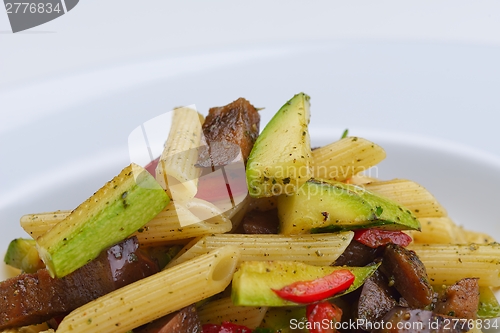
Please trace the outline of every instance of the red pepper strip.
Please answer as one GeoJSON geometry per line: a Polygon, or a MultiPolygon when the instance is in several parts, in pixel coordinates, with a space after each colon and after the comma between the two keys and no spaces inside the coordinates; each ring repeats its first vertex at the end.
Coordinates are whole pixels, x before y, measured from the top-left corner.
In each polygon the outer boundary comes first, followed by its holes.
{"type": "MultiPolygon", "coordinates": [[[[229,184],[225,183],[225,180],[220,173],[209,173],[202,176],[198,180],[198,190],[196,196],[196,198],[202,199],[214,203],[218,201],[230,200],[233,198],[245,195],[248,191],[244,170],[236,172],[227,172],[227,180],[229,184]]],[[[145,168],[151,175],[156,176],[156,169],[159,162],[159,157],[146,165],[145,168]]]]}
{"type": "Polygon", "coordinates": [[[237,325],[229,322],[223,322],[222,325],[210,324],[204,324],[202,327],[202,332],[205,333],[250,333],[253,331],[252,330],[246,327],[241,325],[237,325]]]}
{"type": "Polygon", "coordinates": [[[360,229],[355,231],[354,240],[355,240],[369,247],[374,248],[392,243],[400,246],[405,247],[411,243],[412,239],[411,237],[401,231],[391,231],[376,229],[360,229]]]}
{"type": "Polygon", "coordinates": [[[319,301],[332,296],[347,289],[354,281],[355,277],[349,270],[341,269],[342,270],[337,270],[326,276],[309,281],[299,281],[286,286],[279,290],[272,289],[277,295],[283,299],[298,303],[310,303],[319,301]]]}
{"type": "Polygon", "coordinates": [[[203,175],[198,179],[198,188],[196,198],[202,199],[214,203],[221,200],[228,200],[246,195],[248,191],[244,170],[238,170],[235,172],[228,172],[226,168],[226,179],[221,172],[214,172],[203,175]]]}
{"type": "Polygon", "coordinates": [[[157,158],[149,163],[144,167],[151,175],[155,177],[156,175],[156,168],[159,162],[160,157],[157,158]]]}
{"type": "Polygon", "coordinates": [[[313,304],[308,305],[306,309],[306,316],[307,320],[310,324],[310,333],[334,333],[338,331],[335,328],[335,322],[341,322],[342,311],[339,307],[324,300],[324,302],[313,304]]]}

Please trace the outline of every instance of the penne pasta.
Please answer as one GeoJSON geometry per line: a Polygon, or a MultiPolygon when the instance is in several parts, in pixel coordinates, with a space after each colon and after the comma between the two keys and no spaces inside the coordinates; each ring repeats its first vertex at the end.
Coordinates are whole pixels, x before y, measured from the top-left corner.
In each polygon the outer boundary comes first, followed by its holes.
{"type": "Polygon", "coordinates": [[[267,307],[235,306],[230,297],[210,302],[198,309],[198,314],[202,324],[220,324],[227,321],[253,329],[257,328],[261,323],[267,311],[267,307]]]}
{"type": "Polygon", "coordinates": [[[166,189],[170,197],[175,201],[186,201],[193,198],[197,192],[197,184],[200,173],[200,169],[195,166],[198,159],[198,149],[202,143],[202,125],[204,118],[194,109],[186,107],[182,107],[174,110],[170,132],[156,169],[156,178],[162,187],[166,189]]]}
{"type": "Polygon", "coordinates": [[[415,243],[426,244],[464,244],[468,243],[462,228],[458,227],[449,217],[428,217],[419,219],[421,226],[421,231],[409,231],[415,243]]]}
{"type": "Polygon", "coordinates": [[[214,249],[227,245],[237,246],[241,252],[241,261],[266,260],[278,260],[299,261],[314,265],[331,265],[344,251],[349,244],[353,237],[353,232],[348,231],[339,233],[327,234],[318,234],[294,236],[272,235],[252,235],[226,234],[205,236],[194,240],[185,247],[166,267],[171,267],[206,253],[214,249]]]}
{"type": "Polygon", "coordinates": [[[495,239],[489,235],[485,233],[472,231],[461,228],[462,231],[466,239],[466,242],[469,243],[482,244],[486,244],[495,242],[495,239]]]}
{"type": "Polygon", "coordinates": [[[365,171],[371,167],[376,165],[386,157],[385,151],[379,146],[374,143],[362,138],[354,137],[348,137],[316,149],[312,150],[313,164],[313,177],[323,179],[329,179],[339,181],[344,181],[361,172],[365,171]]]}
{"type": "MultiPolygon", "coordinates": [[[[165,209],[138,231],[133,234],[137,237],[141,245],[162,245],[173,241],[192,238],[207,234],[220,233],[228,232],[232,227],[231,221],[221,213],[219,209],[210,203],[200,199],[194,198],[188,202],[182,203],[170,202],[165,209]],[[181,227],[180,220],[185,221],[186,227],[181,227]]],[[[23,229],[35,239],[41,236],[70,213],[69,211],[56,211],[58,212],[24,215],[21,219],[21,225],[23,229]]]]}
{"type": "Polygon", "coordinates": [[[52,333],[55,331],[51,329],[50,330],[46,323],[43,323],[43,324],[27,326],[18,328],[10,328],[8,329],[0,330],[0,333],[52,333]]]}
{"type": "MultiPolygon", "coordinates": [[[[381,327],[388,316],[374,318],[379,305],[373,294],[383,281],[388,304],[402,305],[400,296],[412,303],[406,292],[412,288],[404,282],[412,279],[431,283],[425,287],[421,309],[432,309],[461,320],[470,315],[481,320],[499,317],[500,307],[493,292],[500,286],[500,245],[485,233],[468,231],[455,224],[435,197],[421,185],[406,179],[377,180],[375,166],[387,156],[383,148],[358,136],[345,138],[311,151],[309,139],[309,97],[301,92],[284,105],[257,139],[258,121],[253,121],[248,107],[228,108],[229,121],[219,122],[226,114],[216,114],[215,122],[204,128],[215,134],[221,129],[230,129],[237,143],[231,143],[224,138],[215,138],[209,152],[202,128],[204,117],[193,107],[177,108],[170,114],[137,127],[129,137],[129,154],[152,168],[156,162],[155,181],[146,173],[163,197],[166,191],[172,200],[148,215],[144,214],[154,202],[150,200],[133,213],[142,220],[140,225],[131,226],[130,210],[123,214],[129,192],[116,190],[123,201],[123,209],[111,211],[99,221],[100,232],[90,225],[84,224],[88,237],[70,250],[76,254],[97,251],[88,239],[114,233],[105,228],[110,220],[119,217],[111,228],[124,232],[121,238],[133,233],[142,247],[148,247],[140,256],[125,247],[117,251],[104,252],[100,267],[69,278],[69,290],[57,280],[46,281],[44,271],[6,282],[0,306],[0,327],[29,324],[59,315],[59,308],[83,302],[78,297],[89,289],[87,274],[96,279],[90,289],[98,291],[109,285],[125,285],[72,311],[60,322],[57,332],[90,333],[104,332],[129,333],[144,325],[188,306],[198,311],[181,318],[180,322],[195,321],[193,325],[214,324],[210,329],[223,331],[234,324],[245,326],[256,332],[313,331],[328,322],[330,331],[336,331],[339,318],[330,319],[344,314],[341,330],[355,322],[371,319],[381,327]],[[467,294],[475,294],[475,281],[463,281],[464,285],[445,289],[463,278],[477,278],[481,289],[478,309],[468,308],[469,314],[456,311],[453,298],[466,290],[467,294]],[[398,259],[408,261],[413,266],[416,257],[404,253],[394,260],[388,253],[386,243],[395,243],[415,252],[426,268],[397,275],[391,266],[402,268],[398,259]],[[244,216],[253,210],[278,214],[280,234],[233,234],[250,226],[257,230],[268,216],[244,216]],[[127,272],[141,273],[142,266],[152,268],[165,266],[160,272],[127,285],[127,272]],[[240,149],[239,154],[230,164],[214,163],[228,151],[229,143],[240,149]],[[408,247],[401,231],[411,235],[413,241],[408,247]],[[363,265],[359,259],[376,264],[363,267],[347,267],[351,265],[363,265]],[[395,233],[363,231],[363,229],[377,228],[395,233]],[[367,280],[380,267],[380,276],[367,280]],[[61,297],[61,302],[54,306],[54,297],[61,297]],[[341,255],[346,265],[339,268],[341,255]],[[170,249],[164,245],[183,244],[170,249]],[[18,318],[20,308],[26,317],[18,318]],[[359,287],[364,290],[347,295],[359,287]],[[248,166],[243,163],[248,151],[248,166]],[[172,125],[168,131],[166,124],[170,119],[172,125]],[[43,304],[46,316],[37,304],[43,304]],[[441,300],[446,310],[440,312],[441,300]]],[[[41,240],[52,234],[65,249],[66,231],[74,231],[66,221],[78,210],[25,215],[21,219],[21,227],[35,239],[41,240]]],[[[21,273],[41,263],[33,248],[35,242],[14,240],[9,246],[5,261],[21,273]]],[[[55,333],[45,325],[0,329],[0,333],[55,333]]],[[[87,199],[89,209],[110,204],[110,200],[95,200],[87,199]]],[[[179,333],[178,322],[170,321],[170,332],[179,333]]],[[[73,263],[73,256],[64,256],[58,262],[73,263]]],[[[400,316],[396,322],[411,323],[400,316]]],[[[480,327],[474,327],[471,332],[481,332],[480,327]]]]}
{"type": "Polygon", "coordinates": [[[417,218],[428,217],[442,217],[447,216],[447,212],[430,192],[420,185],[410,180],[397,179],[386,181],[381,181],[364,184],[363,187],[368,190],[392,200],[412,211],[417,218]]]}
{"type": "Polygon", "coordinates": [[[207,234],[220,233],[228,232],[232,227],[231,221],[221,213],[219,209],[212,204],[205,201],[195,198],[183,204],[175,203],[172,205],[170,210],[165,210],[160,213],[141,230],[135,234],[138,238],[140,243],[146,245],[159,244],[175,240],[191,238],[207,234]],[[180,221],[185,221],[183,228],[180,221]]]}
{"type": "Polygon", "coordinates": [[[232,226],[231,232],[234,232],[238,227],[246,214],[250,209],[249,210],[250,202],[250,196],[246,196],[241,202],[229,210],[224,212],[224,214],[227,218],[231,220],[232,226]]]}
{"type": "Polygon", "coordinates": [[[22,228],[35,240],[44,234],[50,229],[58,223],[66,218],[72,211],[66,210],[57,210],[59,211],[32,214],[28,214],[21,217],[20,222],[22,228]]]}
{"type": "Polygon", "coordinates": [[[367,176],[362,173],[359,173],[346,180],[346,183],[356,185],[363,187],[364,185],[368,183],[380,181],[378,179],[367,176]]]}
{"type": "Polygon", "coordinates": [[[425,245],[417,244],[411,244],[408,248],[416,252],[420,259],[425,265],[431,284],[441,284],[450,285],[461,279],[471,277],[479,278],[479,286],[500,287],[500,244],[479,245],[475,244],[452,245],[436,244],[425,245]]]}
{"type": "Polygon", "coordinates": [[[95,300],[75,310],[65,317],[58,327],[59,332],[87,333],[94,332],[108,332],[123,333],[154,320],[220,292],[224,290],[230,283],[239,258],[239,251],[236,247],[227,246],[215,250],[185,263],[133,283],[95,300]]]}

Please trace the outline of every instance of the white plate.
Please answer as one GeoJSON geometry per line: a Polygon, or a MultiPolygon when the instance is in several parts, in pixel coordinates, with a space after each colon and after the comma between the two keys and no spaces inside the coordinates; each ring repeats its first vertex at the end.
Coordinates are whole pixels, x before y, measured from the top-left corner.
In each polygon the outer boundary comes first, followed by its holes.
{"type": "Polygon", "coordinates": [[[500,187],[500,135],[498,131],[500,100],[500,48],[465,45],[446,45],[331,41],[296,45],[263,45],[233,50],[208,50],[196,53],[172,55],[57,77],[25,86],[0,91],[1,110],[0,147],[2,183],[0,187],[0,219],[3,231],[0,235],[0,247],[5,248],[12,238],[26,236],[17,222],[22,214],[61,209],[72,209],[128,164],[127,136],[136,126],[179,105],[195,104],[202,113],[212,106],[223,105],[241,96],[245,97],[258,107],[266,107],[262,114],[265,123],[292,94],[303,90],[312,96],[312,112],[311,131],[314,144],[323,144],[337,139],[346,127],[352,135],[363,136],[382,145],[387,150],[388,158],[378,168],[380,177],[385,179],[398,177],[413,179],[430,189],[445,206],[454,220],[468,228],[490,233],[500,240],[500,218],[497,212],[497,194],[500,187]]]}

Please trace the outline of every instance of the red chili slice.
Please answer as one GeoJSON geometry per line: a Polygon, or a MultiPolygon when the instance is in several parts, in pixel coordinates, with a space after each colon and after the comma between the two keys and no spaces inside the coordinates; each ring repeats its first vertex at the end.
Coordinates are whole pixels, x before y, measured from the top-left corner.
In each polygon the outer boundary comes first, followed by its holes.
{"type": "Polygon", "coordinates": [[[342,270],[337,270],[326,276],[314,280],[306,281],[299,281],[286,286],[279,290],[272,289],[277,295],[283,299],[298,303],[310,303],[319,301],[332,296],[347,289],[354,281],[355,277],[349,270],[341,269],[342,270]]]}
{"type": "Polygon", "coordinates": [[[149,163],[144,167],[152,176],[156,176],[156,168],[159,162],[160,157],[157,158],[149,163]]]}
{"type": "Polygon", "coordinates": [[[392,243],[400,246],[405,247],[411,243],[412,239],[411,237],[401,231],[391,231],[376,229],[361,229],[355,231],[354,240],[355,240],[369,247],[374,248],[392,243]]]}
{"type": "MultiPolygon", "coordinates": [[[[226,178],[223,178],[221,174],[217,173],[210,173],[202,175],[198,180],[198,190],[196,196],[196,198],[202,199],[214,203],[218,201],[230,200],[245,195],[248,191],[244,170],[238,170],[229,173],[226,169],[226,178]],[[226,181],[230,183],[225,183],[226,181]]],[[[156,169],[159,162],[159,157],[146,165],[145,168],[151,175],[156,176],[156,169]]]]}
{"type": "Polygon", "coordinates": [[[308,305],[306,309],[306,313],[307,321],[311,324],[310,333],[336,333],[335,322],[341,322],[342,310],[335,305],[325,301],[320,303],[312,304],[308,305]]]}

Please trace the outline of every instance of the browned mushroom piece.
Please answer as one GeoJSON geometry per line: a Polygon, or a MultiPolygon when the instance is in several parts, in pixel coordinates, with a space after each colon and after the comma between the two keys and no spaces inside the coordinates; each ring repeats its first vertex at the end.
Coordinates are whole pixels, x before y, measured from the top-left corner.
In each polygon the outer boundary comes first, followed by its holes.
{"type": "Polygon", "coordinates": [[[432,287],[429,282],[425,267],[418,257],[415,252],[394,244],[389,244],[385,249],[382,261],[381,270],[386,276],[390,282],[407,302],[410,307],[417,308],[424,308],[432,303],[434,292],[432,287]]]}
{"type": "Polygon", "coordinates": [[[206,149],[200,148],[197,166],[206,168],[222,166],[229,164],[236,159],[241,150],[243,160],[246,162],[255,141],[259,133],[260,116],[256,108],[243,98],[240,98],[235,101],[225,106],[211,108],[202,126],[207,145],[206,149]]]}
{"type": "Polygon", "coordinates": [[[278,216],[277,209],[271,209],[273,210],[263,211],[253,210],[245,214],[239,226],[237,231],[242,233],[249,234],[277,234],[279,226],[279,220],[278,216]]]}
{"type": "Polygon", "coordinates": [[[366,280],[361,290],[360,295],[354,310],[355,319],[360,323],[361,328],[366,329],[368,328],[366,323],[379,321],[387,312],[397,305],[397,293],[392,288],[388,286],[388,280],[377,270],[371,277],[366,280]]]}
{"type": "Polygon", "coordinates": [[[479,303],[479,287],[477,278],[466,278],[459,281],[453,285],[446,288],[446,289],[439,299],[435,306],[434,311],[437,313],[452,316],[459,318],[472,319],[476,319],[479,303]]]}
{"type": "Polygon", "coordinates": [[[191,305],[180,310],[158,319],[138,329],[134,329],[134,333],[202,333],[202,327],[195,306],[191,305]]]}
{"type": "Polygon", "coordinates": [[[76,308],[123,286],[153,274],[159,271],[157,264],[138,250],[138,242],[136,237],[132,237],[102,252],[97,258],[70,274],[60,279],[50,277],[47,269],[42,269],[32,274],[22,274],[0,283],[0,329],[37,324],[68,313],[76,308]]]}
{"type": "Polygon", "coordinates": [[[337,259],[334,264],[336,266],[344,266],[342,265],[351,266],[364,266],[374,261],[382,252],[382,248],[372,248],[365,245],[353,239],[344,251],[337,259]]]}

